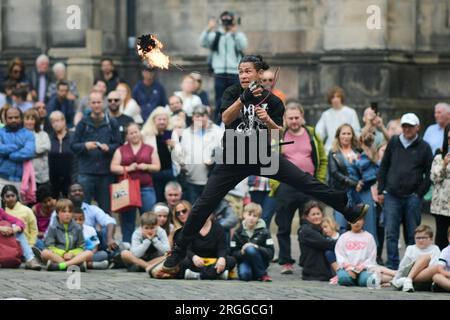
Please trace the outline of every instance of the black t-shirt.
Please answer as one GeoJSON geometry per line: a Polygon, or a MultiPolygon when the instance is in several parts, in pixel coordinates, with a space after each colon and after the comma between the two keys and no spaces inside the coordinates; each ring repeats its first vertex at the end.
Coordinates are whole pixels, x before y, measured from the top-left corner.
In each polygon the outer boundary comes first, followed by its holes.
{"type": "Polygon", "coordinates": [[[121,143],[122,145],[125,141],[126,131],[127,125],[133,122],[134,122],[133,118],[123,114],[119,115],[121,116],[115,118],[119,125],[119,130],[121,139],[121,143]]]}
{"type": "MultiPolygon", "coordinates": [[[[233,130],[234,134],[245,138],[245,149],[234,142],[234,163],[237,163],[237,154],[245,151],[245,164],[249,164],[249,154],[255,152],[259,155],[260,148],[263,148],[262,153],[266,155],[271,155],[270,141],[261,145],[259,133],[263,131],[270,133],[266,125],[261,122],[257,116],[255,110],[255,106],[259,106],[267,111],[270,118],[279,126],[283,127],[284,104],[278,97],[268,91],[265,90],[260,97],[256,97],[241,109],[240,115],[235,121],[225,126],[225,130],[223,141],[223,153],[225,162],[226,148],[226,144],[227,130],[233,130]]],[[[223,95],[221,113],[222,113],[232,105],[239,97],[243,91],[239,83],[227,88],[223,95]]],[[[228,161],[223,163],[229,163],[228,161]]],[[[259,156],[258,157],[259,164],[259,156]]]]}

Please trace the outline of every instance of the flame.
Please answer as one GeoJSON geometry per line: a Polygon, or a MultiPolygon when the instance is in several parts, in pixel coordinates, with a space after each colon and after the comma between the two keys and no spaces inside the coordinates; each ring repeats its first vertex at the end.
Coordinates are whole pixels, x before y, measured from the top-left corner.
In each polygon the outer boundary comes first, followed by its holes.
{"type": "Polygon", "coordinates": [[[139,56],[140,56],[142,60],[146,60],[151,67],[157,67],[163,69],[169,69],[169,65],[170,61],[168,56],[162,53],[161,49],[163,48],[163,44],[157,39],[155,35],[149,34],[151,35],[146,35],[139,38],[137,45],[137,52],[139,56]]]}

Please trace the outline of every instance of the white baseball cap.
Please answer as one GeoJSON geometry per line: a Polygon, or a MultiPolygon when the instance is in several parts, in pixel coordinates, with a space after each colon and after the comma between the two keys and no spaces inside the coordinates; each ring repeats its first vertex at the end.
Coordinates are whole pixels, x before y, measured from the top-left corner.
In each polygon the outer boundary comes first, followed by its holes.
{"type": "Polygon", "coordinates": [[[406,113],[408,114],[404,114],[401,118],[401,125],[405,124],[409,124],[410,125],[415,126],[420,124],[420,121],[418,117],[413,113],[406,113]]]}

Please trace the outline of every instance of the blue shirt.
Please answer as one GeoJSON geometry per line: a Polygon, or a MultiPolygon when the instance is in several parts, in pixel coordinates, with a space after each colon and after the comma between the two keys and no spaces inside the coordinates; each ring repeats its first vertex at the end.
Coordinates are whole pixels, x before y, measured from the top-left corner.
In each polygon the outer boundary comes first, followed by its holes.
{"type": "Polygon", "coordinates": [[[161,83],[155,80],[150,87],[144,85],[143,81],[138,82],[133,89],[133,97],[141,108],[141,114],[144,121],[145,122],[156,107],[160,106],[164,106],[168,104],[168,102],[165,90],[161,83]]]}
{"type": "Polygon", "coordinates": [[[424,137],[423,139],[429,144],[432,150],[433,154],[435,154],[436,150],[441,148],[443,144],[444,130],[444,128],[442,128],[437,124],[433,124],[435,125],[430,125],[425,132],[424,137]]]}

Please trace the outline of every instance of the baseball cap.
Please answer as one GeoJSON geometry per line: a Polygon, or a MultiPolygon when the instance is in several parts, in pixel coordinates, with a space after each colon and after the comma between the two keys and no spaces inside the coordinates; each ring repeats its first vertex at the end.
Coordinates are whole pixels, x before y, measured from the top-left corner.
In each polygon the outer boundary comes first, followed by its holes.
{"type": "Polygon", "coordinates": [[[401,118],[401,125],[405,124],[409,124],[410,125],[415,126],[420,124],[419,118],[413,113],[406,113],[408,114],[404,114],[401,118]]]}

